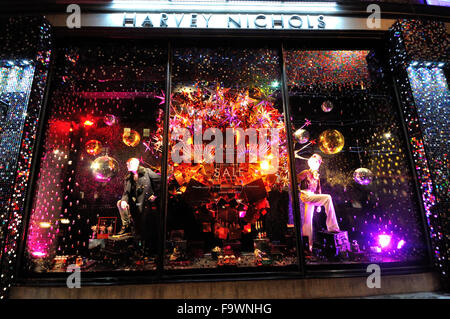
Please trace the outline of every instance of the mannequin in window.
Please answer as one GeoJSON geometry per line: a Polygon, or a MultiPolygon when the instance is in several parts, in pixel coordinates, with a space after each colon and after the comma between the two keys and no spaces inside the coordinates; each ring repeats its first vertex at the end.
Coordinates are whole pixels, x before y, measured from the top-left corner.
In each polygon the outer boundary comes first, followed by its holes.
{"type": "Polygon", "coordinates": [[[131,226],[133,222],[136,231],[143,239],[148,237],[146,223],[147,218],[150,213],[151,204],[155,202],[157,198],[158,188],[160,184],[161,178],[157,173],[153,172],[150,168],[146,168],[140,165],[140,160],[136,158],[132,158],[127,161],[128,173],[125,178],[124,191],[122,197],[117,203],[122,223],[122,227],[117,235],[120,236],[130,234],[132,231],[131,226]]]}
{"type": "Polygon", "coordinates": [[[316,206],[319,213],[322,206],[325,206],[325,210],[327,217],[326,222],[327,230],[331,232],[338,232],[340,231],[336,217],[334,206],[330,195],[321,193],[321,188],[318,170],[322,162],[321,156],[317,154],[313,154],[308,160],[309,169],[300,172],[297,176],[298,183],[301,187],[301,191],[300,198],[305,207],[302,231],[303,236],[307,236],[309,243],[309,250],[312,251],[313,239],[313,214],[316,206]]]}

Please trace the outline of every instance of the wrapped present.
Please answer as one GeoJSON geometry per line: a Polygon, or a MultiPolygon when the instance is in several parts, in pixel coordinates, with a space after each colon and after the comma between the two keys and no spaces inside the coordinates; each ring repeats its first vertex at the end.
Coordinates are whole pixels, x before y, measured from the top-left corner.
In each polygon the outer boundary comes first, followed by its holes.
{"type": "Polygon", "coordinates": [[[228,236],[229,230],[228,228],[218,225],[216,225],[215,230],[215,237],[219,238],[220,239],[226,240],[228,236]]]}
{"type": "Polygon", "coordinates": [[[332,232],[324,231],[319,231],[317,234],[317,243],[319,247],[321,247],[326,257],[332,257],[341,256],[345,253],[351,251],[351,249],[347,231],[332,232]]]}

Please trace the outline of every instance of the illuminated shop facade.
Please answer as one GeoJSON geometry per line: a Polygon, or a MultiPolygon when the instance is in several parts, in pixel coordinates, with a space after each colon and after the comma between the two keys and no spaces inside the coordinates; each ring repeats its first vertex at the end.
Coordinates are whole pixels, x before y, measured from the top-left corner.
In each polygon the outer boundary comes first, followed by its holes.
{"type": "Polygon", "coordinates": [[[103,8],[90,7],[82,13],[81,28],[67,29],[65,10],[42,12],[45,17],[12,16],[3,22],[0,83],[1,121],[2,288],[19,283],[64,283],[69,265],[78,265],[86,282],[162,282],[169,280],[256,278],[302,278],[310,276],[352,276],[366,273],[367,264],[378,264],[387,274],[438,271],[443,282],[448,281],[448,183],[448,113],[449,108],[447,23],[434,7],[434,18],[397,12],[382,18],[378,28],[369,28],[362,10],[345,17],[338,4],[308,6],[288,3],[268,10],[227,5],[222,11],[207,5],[186,10],[186,6],[128,10],[110,5],[103,8]],[[130,227],[120,234],[125,222],[120,212],[122,200],[132,209],[130,227]],[[139,169],[132,175],[127,168],[131,158],[139,159],[139,169]],[[213,138],[220,143],[210,147],[213,138]]]}

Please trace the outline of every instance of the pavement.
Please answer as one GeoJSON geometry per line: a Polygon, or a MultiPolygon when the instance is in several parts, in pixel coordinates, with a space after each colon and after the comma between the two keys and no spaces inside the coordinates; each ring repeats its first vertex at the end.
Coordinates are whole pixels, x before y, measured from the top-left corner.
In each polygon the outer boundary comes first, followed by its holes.
{"type": "Polygon", "coordinates": [[[361,299],[450,299],[450,293],[440,292],[421,292],[417,293],[400,294],[384,295],[380,295],[364,297],[361,297],[361,299]]]}

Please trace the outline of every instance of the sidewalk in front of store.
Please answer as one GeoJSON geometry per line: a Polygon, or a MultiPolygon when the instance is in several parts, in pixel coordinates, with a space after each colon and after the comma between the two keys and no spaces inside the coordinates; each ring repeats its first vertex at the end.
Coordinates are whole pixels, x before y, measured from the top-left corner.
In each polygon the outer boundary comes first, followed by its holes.
{"type": "Polygon", "coordinates": [[[438,292],[420,292],[419,293],[397,294],[383,295],[371,296],[363,297],[360,299],[450,299],[450,293],[438,292]]]}

